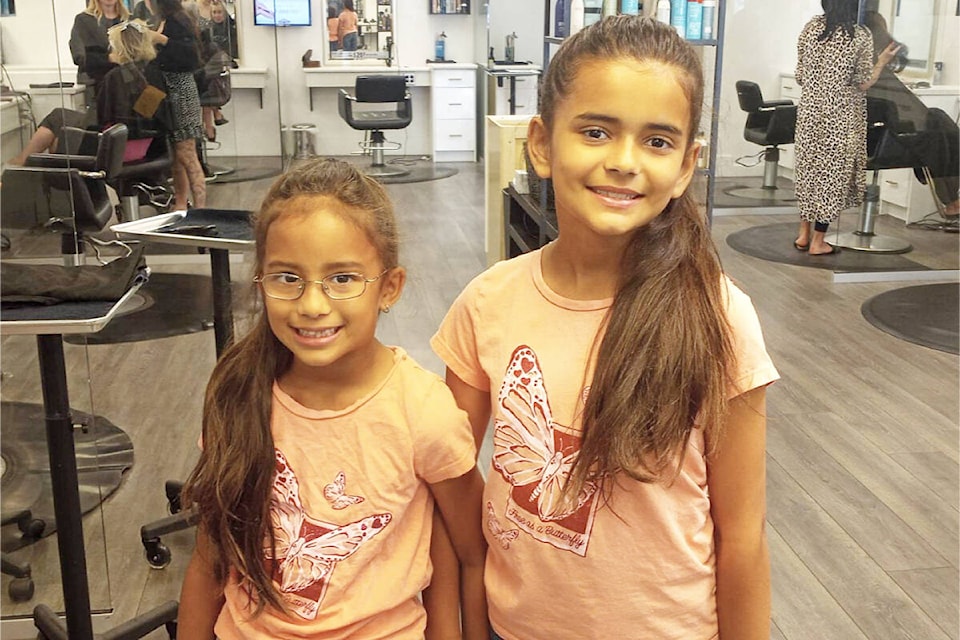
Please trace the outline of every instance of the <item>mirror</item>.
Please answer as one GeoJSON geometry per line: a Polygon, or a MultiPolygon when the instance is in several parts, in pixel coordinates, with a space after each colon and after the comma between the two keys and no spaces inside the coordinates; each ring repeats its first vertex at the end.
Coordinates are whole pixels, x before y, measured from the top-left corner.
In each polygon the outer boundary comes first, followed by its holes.
{"type": "Polygon", "coordinates": [[[482,59],[489,59],[491,48],[495,62],[507,62],[507,37],[515,34],[513,41],[513,62],[529,62],[536,65],[542,65],[543,51],[544,3],[540,0],[519,3],[511,0],[490,0],[488,6],[488,19],[487,48],[482,59]]]}
{"type": "Polygon", "coordinates": [[[908,49],[908,60],[904,71],[906,75],[919,76],[927,78],[933,75],[933,60],[935,53],[935,40],[938,28],[939,0],[894,0],[893,10],[888,21],[890,32],[896,40],[906,45],[908,49]]]}
{"type": "Polygon", "coordinates": [[[348,62],[354,60],[384,60],[388,66],[392,63],[395,49],[394,28],[394,13],[392,0],[327,0],[324,24],[325,38],[328,44],[326,54],[326,61],[348,62]]]}

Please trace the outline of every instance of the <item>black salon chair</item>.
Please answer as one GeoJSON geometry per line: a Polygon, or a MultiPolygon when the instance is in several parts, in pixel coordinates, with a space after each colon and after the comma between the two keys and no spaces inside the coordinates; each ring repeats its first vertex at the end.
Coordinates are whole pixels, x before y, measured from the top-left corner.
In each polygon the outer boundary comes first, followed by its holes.
{"type": "Polygon", "coordinates": [[[150,137],[152,141],[144,158],[122,164],[121,168],[112,175],[109,183],[116,191],[120,201],[118,216],[124,222],[136,220],[141,217],[140,209],[141,205],[151,205],[159,211],[166,211],[173,199],[173,192],[167,185],[174,159],[174,151],[168,136],[157,131],[150,135],[145,135],[149,132],[141,132],[141,137],[150,137]]]}
{"type": "Polygon", "coordinates": [[[24,167],[9,167],[4,171],[0,191],[3,204],[3,227],[26,229],[45,227],[59,230],[62,235],[61,251],[67,264],[78,264],[82,262],[84,233],[102,230],[114,214],[114,206],[107,189],[108,181],[119,173],[123,165],[123,155],[128,133],[127,125],[117,124],[102,132],[93,132],[66,127],[61,139],[67,154],[34,154],[27,157],[24,167]]]}
{"type": "Polygon", "coordinates": [[[374,177],[402,176],[410,172],[404,169],[385,166],[383,152],[387,149],[400,149],[400,144],[387,142],[382,130],[403,129],[412,122],[412,111],[411,96],[407,90],[405,77],[401,75],[374,75],[372,76],[357,76],[355,86],[355,95],[349,95],[346,90],[341,89],[339,93],[339,114],[354,129],[371,132],[369,139],[361,143],[361,147],[372,154],[372,164],[365,169],[366,173],[374,177]],[[389,109],[367,109],[357,106],[364,104],[391,105],[389,109]]]}
{"type": "Polygon", "coordinates": [[[795,195],[791,190],[777,189],[777,170],[779,159],[779,145],[794,143],[797,113],[797,106],[790,100],[764,101],[760,88],[756,83],[748,81],[736,81],[736,87],[740,108],[748,114],[744,130],[744,137],[747,141],[763,146],[764,177],[761,188],[745,187],[730,189],[727,194],[748,198],[782,200],[795,200],[795,195]]]}
{"type": "Polygon", "coordinates": [[[911,125],[900,121],[896,104],[892,101],[867,96],[867,170],[872,172],[870,183],[866,186],[864,200],[859,213],[857,230],[828,237],[827,241],[832,245],[865,252],[880,253],[905,253],[913,248],[907,240],[875,234],[875,225],[879,210],[880,193],[879,174],[881,170],[918,166],[918,156],[915,150],[923,146],[937,143],[925,132],[916,132],[911,125]]]}

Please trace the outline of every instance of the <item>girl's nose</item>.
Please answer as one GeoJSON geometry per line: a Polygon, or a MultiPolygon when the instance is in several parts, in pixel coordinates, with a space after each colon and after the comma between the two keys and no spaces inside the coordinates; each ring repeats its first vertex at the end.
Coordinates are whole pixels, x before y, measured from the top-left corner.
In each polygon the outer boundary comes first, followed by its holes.
{"type": "Polygon", "coordinates": [[[626,174],[634,174],[639,173],[642,157],[641,147],[633,139],[627,138],[622,138],[608,147],[609,150],[606,159],[606,167],[608,170],[626,174]]]}
{"type": "Polygon", "coordinates": [[[301,296],[298,300],[298,312],[307,316],[320,316],[329,314],[332,308],[331,301],[321,286],[318,282],[307,282],[304,290],[301,296]]]}

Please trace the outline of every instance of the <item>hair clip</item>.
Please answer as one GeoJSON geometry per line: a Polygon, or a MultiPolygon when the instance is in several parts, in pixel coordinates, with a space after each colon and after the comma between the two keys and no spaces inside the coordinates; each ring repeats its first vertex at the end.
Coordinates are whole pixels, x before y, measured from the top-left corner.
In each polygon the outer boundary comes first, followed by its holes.
{"type": "Polygon", "coordinates": [[[110,30],[124,31],[128,27],[135,29],[138,33],[143,34],[144,32],[144,26],[140,22],[134,21],[125,21],[113,26],[110,30]]]}

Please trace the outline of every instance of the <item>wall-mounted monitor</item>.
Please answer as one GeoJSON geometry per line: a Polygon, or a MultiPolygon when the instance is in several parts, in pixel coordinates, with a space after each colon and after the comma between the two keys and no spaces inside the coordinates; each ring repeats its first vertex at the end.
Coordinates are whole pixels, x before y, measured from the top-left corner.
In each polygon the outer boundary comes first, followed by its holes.
{"type": "Polygon", "coordinates": [[[254,24],[258,26],[277,26],[281,27],[294,26],[308,26],[312,25],[311,14],[311,0],[254,0],[254,24]]]}

